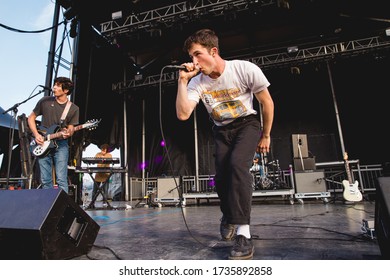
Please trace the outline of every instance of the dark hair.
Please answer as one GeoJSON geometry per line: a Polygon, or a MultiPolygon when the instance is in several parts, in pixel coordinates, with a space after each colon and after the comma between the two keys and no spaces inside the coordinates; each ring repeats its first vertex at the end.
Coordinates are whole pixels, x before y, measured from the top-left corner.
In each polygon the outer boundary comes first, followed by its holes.
{"type": "Polygon", "coordinates": [[[107,144],[102,144],[100,147],[101,150],[106,149],[108,152],[109,149],[109,145],[107,144]]]}
{"type": "Polygon", "coordinates": [[[58,77],[54,79],[54,84],[56,84],[56,83],[60,84],[63,90],[68,90],[67,96],[68,95],[70,95],[72,93],[74,86],[73,82],[68,78],[66,77],[58,77]]]}
{"type": "Polygon", "coordinates": [[[209,50],[211,50],[211,48],[215,47],[219,49],[219,41],[218,37],[214,31],[210,29],[202,29],[197,31],[191,35],[185,40],[183,49],[186,53],[191,48],[192,44],[196,43],[201,45],[205,47],[209,50]]]}

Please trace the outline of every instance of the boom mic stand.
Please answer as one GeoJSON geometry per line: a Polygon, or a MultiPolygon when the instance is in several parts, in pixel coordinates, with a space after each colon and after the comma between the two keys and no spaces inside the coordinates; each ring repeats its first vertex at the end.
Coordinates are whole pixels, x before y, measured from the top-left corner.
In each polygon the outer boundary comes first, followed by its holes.
{"type": "Polygon", "coordinates": [[[3,114],[5,114],[9,112],[9,111],[13,111],[13,114],[12,119],[14,120],[14,124],[11,127],[11,135],[9,144],[8,159],[7,171],[6,186],[9,187],[10,171],[11,162],[12,156],[11,157],[13,144],[14,138],[14,134],[16,123],[18,109],[16,108],[20,107],[18,106],[24,103],[41,93],[45,91],[45,89],[44,89],[42,90],[41,90],[37,93],[31,96],[23,101],[19,103],[17,103],[2,113],[3,114]]]}

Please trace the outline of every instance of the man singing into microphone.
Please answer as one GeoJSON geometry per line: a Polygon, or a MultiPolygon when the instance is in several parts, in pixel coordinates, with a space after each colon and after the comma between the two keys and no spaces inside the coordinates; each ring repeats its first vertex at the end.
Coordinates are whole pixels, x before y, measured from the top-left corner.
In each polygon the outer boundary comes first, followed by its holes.
{"type": "Polygon", "coordinates": [[[216,190],[218,194],[222,216],[220,226],[220,233],[223,240],[229,240],[236,239],[228,258],[233,260],[253,259],[254,247],[250,231],[250,226],[252,195],[252,177],[249,171],[251,166],[254,152],[258,149],[262,153],[269,153],[270,143],[270,136],[274,115],[274,103],[267,88],[270,84],[260,68],[251,62],[240,60],[225,60],[220,56],[218,38],[214,31],[207,29],[202,29],[187,38],[184,44],[184,51],[188,53],[193,62],[183,64],[187,70],[179,70],[178,88],[176,102],[176,110],[178,119],[187,120],[201,99],[214,123],[213,130],[215,145],[215,165],[216,171],[215,178],[216,190]],[[253,107],[253,95],[260,102],[263,119],[262,129],[257,112],[253,107]]]}
{"type": "Polygon", "coordinates": [[[45,96],[40,99],[31,113],[28,118],[28,124],[35,139],[36,144],[47,148],[47,153],[45,152],[43,156],[38,157],[38,161],[40,169],[40,178],[43,189],[53,188],[53,183],[55,179],[56,184],[68,194],[68,165],[69,151],[68,138],[72,136],[74,132],[74,127],[79,121],[79,107],[67,99],[72,92],[73,88],[73,83],[69,78],[63,77],[58,77],[54,80],[53,91],[53,96],[45,96]],[[42,115],[41,123],[41,127],[46,128],[46,133],[40,134],[36,125],[36,118],[42,115]],[[46,135],[61,132],[61,137],[55,140],[45,139],[46,135]],[[53,178],[53,166],[55,170],[55,178],[53,178]]]}

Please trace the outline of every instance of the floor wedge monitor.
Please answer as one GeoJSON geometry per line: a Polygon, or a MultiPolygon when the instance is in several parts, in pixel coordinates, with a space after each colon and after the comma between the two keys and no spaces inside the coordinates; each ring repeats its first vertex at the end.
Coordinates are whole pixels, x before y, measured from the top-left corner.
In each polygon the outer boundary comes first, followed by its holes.
{"type": "Polygon", "coordinates": [[[380,249],[383,258],[389,260],[390,258],[390,177],[377,177],[377,184],[375,206],[375,231],[380,249]]]}
{"type": "Polygon", "coordinates": [[[7,260],[24,259],[22,260],[43,259],[68,259],[88,253],[91,249],[97,236],[100,226],[81,208],[75,202],[67,193],[60,189],[25,189],[21,190],[0,190],[0,259],[7,260]]]}

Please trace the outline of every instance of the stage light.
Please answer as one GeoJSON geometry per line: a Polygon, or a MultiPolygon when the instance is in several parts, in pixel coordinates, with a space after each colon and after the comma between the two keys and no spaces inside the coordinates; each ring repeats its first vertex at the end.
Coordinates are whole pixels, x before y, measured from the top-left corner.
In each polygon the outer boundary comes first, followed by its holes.
{"type": "Polygon", "coordinates": [[[75,8],[73,7],[69,7],[63,14],[66,19],[69,20],[70,20],[76,16],[77,12],[75,8]]]}
{"type": "Polygon", "coordinates": [[[290,5],[289,0],[278,0],[277,2],[277,6],[281,8],[290,9],[290,5]]]}
{"type": "Polygon", "coordinates": [[[116,11],[118,12],[113,12],[112,15],[112,20],[121,19],[122,17],[122,11],[116,11]]]}
{"type": "Polygon", "coordinates": [[[300,75],[301,71],[300,73],[300,68],[298,67],[291,67],[290,70],[291,74],[296,75],[300,75]]]}
{"type": "Polygon", "coordinates": [[[139,81],[143,79],[143,75],[141,73],[137,72],[137,73],[134,77],[134,79],[135,81],[139,81]]]}
{"type": "Polygon", "coordinates": [[[147,163],[145,162],[139,164],[139,169],[143,170],[147,169],[147,163]]]}
{"type": "Polygon", "coordinates": [[[155,163],[158,164],[162,163],[163,161],[163,156],[161,155],[157,155],[154,160],[155,163]]]}
{"type": "Polygon", "coordinates": [[[56,2],[61,6],[65,8],[66,9],[67,9],[72,5],[72,1],[70,0],[57,0],[56,2]]]}
{"type": "Polygon", "coordinates": [[[71,38],[75,38],[77,35],[77,30],[78,20],[75,18],[74,18],[71,23],[70,28],[69,35],[71,38]]]}
{"type": "Polygon", "coordinates": [[[299,48],[296,46],[292,46],[287,48],[287,53],[290,53],[288,54],[293,53],[294,53],[298,52],[299,48]]]}

